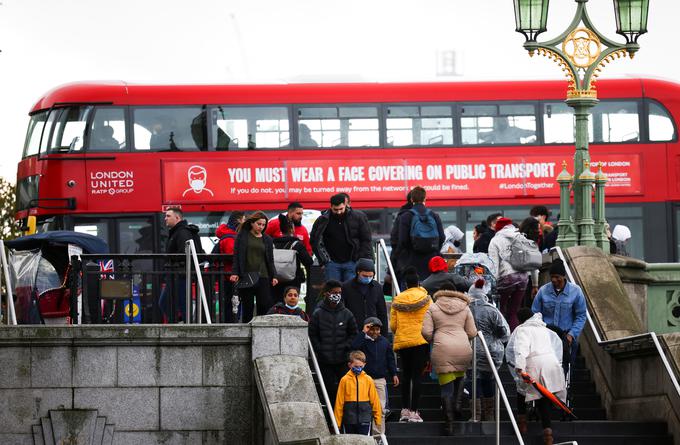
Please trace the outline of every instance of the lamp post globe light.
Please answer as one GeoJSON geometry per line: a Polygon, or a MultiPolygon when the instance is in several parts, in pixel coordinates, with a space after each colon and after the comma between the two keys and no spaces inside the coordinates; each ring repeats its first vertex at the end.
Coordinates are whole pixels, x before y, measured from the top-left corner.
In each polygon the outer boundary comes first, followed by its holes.
{"type": "Polygon", "coordinates": [[[560,210],[558,245],[562,247],[577,245],[597,246],[608,252],[608,241],[605,230],[604,209],[604,185],[606,178],[600,167],[596,175],[590,169],[588,117],[590,109],[597,104],[596,79],[604,65],[618,58],[629,56],[633,58],[640,47],[636,40],[647,31],[649,0],[613,0],[617,31],[627,41],[623,45],[607,38],[594,27],[587,11],[587,0],[575,0],[577,7],[574,17],[567,29],[558,36],[545,42],[537,42],[537,36],[546,31],[549,6],[549,0],[514,0],[516,31],[524,35],[525,39],[524,47],[530,55],[539,54],[554,60],[568,77],[566,104],[574,109],[575,140],[574,173],[572,177],[566,170],[566,164],[557,180],[560,186],[560,210]],[[570,185],[574,196],[573,218],[570,214],[569,190],[570,185]],[[598,187],[595,196],[595,219],[593,219],[592,205],[593,183],[598,187]]]}

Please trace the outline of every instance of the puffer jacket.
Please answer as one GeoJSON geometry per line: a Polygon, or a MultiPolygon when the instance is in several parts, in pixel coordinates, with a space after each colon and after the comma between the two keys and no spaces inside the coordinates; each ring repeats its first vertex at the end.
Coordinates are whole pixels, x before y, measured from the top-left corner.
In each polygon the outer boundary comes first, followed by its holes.
{"type": "MultiPolygon", "coordinates": [[[[219,253],[224,254],[228,254],[233,255],[237,232],[235,231],[226,224],[221,224],[216,230],[215,234],[219,239],[219,253]]],[[[232,271],[233,260],[224,260],[224,269],[227,273],[232,271]]]]}
{"type": "Polygon", "coordinates": [[[438,373],[462,372],[469,368],[472,357],[472,351],[469,340],[478,334],[472,314],[468,307],[469,298],[462,292],[442,290],[436,293],[436,302],[430,306],[425,315],[422,328],[422,336],[433,344],[431,356],[432,368],[438,373]]]}
{"type": "Polygon", "coordinates": [[[531,272],[521,272],[514,269],[506,259],[509,257],[511,244],[514,238],[518,236],[523,236],[515,226],[509,224],[496,233],[489,243],[488,254],[496,266],[497,270],[496,278],[497,280],[503,277],[513,274],[524,273],[531,274],[532,283],[538,283],[538,269],[531,272]]]}
{"type": "MultiPolygon", "coordinates": [[[[476,289],[473,284],[468,293],[471,300],[469,307],[472,313],[477,329],[483,334],[494,362],[494,366],[499,369],[502,363],[505,352],[504,344],[509,340],[510,330],[508,323],[497,308],[488,302],[488,298],[484,293],[483,289],[476,289]]],[[[477,340],[477,369],[484,371],[491,371],[488,361],[481,342],[477,340]]]]}
{"type": "Polygon", "coordinates": [[[357,333],[357,325],[353,315],[341,302],[334,308],[331,308],[329,303],[324,300],[315,310],[310,319],[308,330],[311,343],[318,358],[319,362],[326,364],[339,364],[347,362],[351,344],[357,333]]]}
{"type": "Polygon", "coordinates": [[[363,371],[357,375],[350,369],[342,378],[339,383],[334,409],[334,415],[339,426],[347,425],[369,424],[373,419],[377,425],[380,425],[382,420],[382,409],[375,385],[372,378],[363,371]]]}
{"type": "Polygon", "coordinates": [[[401,349],[413,347],[428,343],[421,333],[422,329],[423,319],[431,303],[431,299],[426,290],[421,287],[407,289],[396,296],[392,303],[390,313],[390,327],[394,335],[393,348],[396,352],[401,349]]]}

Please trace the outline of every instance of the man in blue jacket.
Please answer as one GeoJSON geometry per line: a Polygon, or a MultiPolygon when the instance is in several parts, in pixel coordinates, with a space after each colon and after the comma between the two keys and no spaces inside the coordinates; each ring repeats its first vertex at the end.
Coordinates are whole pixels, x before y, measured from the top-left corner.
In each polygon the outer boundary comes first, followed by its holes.
{"type": "MultiPolygon", "coordinates": [[[[363,331],[358,334],[354,339],[351,346],[352,350],[361,350],[366,356],[366,364],[364,370],[374,381],[381,403],[384,416],[386,412],[387,400],[386,378],[390,377],[395,387],[399,385],[399,379],[397,375],[396,363],[391,343],[381,335],[382,321],[376,317],[368,317],[363,324],[363,331]]],[[[376,429],[381,433],[385,433],[385,419],[376,429]]]]}
{"type": "Polygon", "coordinates": [[[570,346],[571,352],[570,364],[574,363],[578,347],[578,338],[586,322],[587,314],[585,298],[580,286],[566,281],[566,270],[562,261],[558,259],[552,262],[549,273],[551,281],[540,288],[534,300],[531,308],[534,313],[541,313],[546,324],[556,326],[564,332],[566,340],[570,346]]]}

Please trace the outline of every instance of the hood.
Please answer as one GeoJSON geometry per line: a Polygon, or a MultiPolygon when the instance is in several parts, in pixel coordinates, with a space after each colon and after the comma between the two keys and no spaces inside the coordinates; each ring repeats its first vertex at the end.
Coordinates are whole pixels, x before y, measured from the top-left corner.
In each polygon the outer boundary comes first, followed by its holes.
{"type": "Polygon", "coordinates": [[[216,229],[215,234],[216,237],[221,238],[225,236],[226,235],[231,234],[236,235],[235,231],[228,227],[228,225],[223,223],[216,229]]]}
{"type": "Polygon", "coordinates": [[[474,284],[468,289],[468,294],[471,300],[471,303],[478,303],[476,302],[484,303],[488,303],[488,298],[485,292],[485,287],[477,288],[474,284]]]}
{"type": "Polygon", "coordinates": [[[446,242],[453,242],[461,240],[464,236],[464,234],[458,227],[454,225],[450,225],[444,229],[445,236],[446,238],[446,242]]]}
{"type": "Polygon", "coordinates": [[[518,228],[511,224],[508,224],[508,225],[504,227],[499,231],[497,232],[495,236],[503,237],[508,239],[512,239],[518,232],[518,228]]]}
{"type": "Polygon", "coordinates": [[[631,232],[629,228],[627,226],[618,224],[620,225],[615,226],[613,231],[612,234],[612,238],[616,240],[622,241],[626,241],[631,238],[631,232]]]}
{"type": "Polygon", "coordinates": [[[404,291],[395,297],[391,306],[393,308],[398,311],[407,312],[414,312],[428,305],[431,301],[430,297],[427,293],[427,290],[421,287],[416,288],[410,288],[404,291]]]}
{"type": "Polygon", "coordinates": [[[434,304],[438,306],[444,313],[451,315],[455,314],[467,308],[470,300],[469,300],[468,296],[461,292],[445,290],[440,290],[435,293],[436,302],[434,304]]]}
{"type": "Polygon", "coordinates": [[[539,313],[535,313],[534,315],[519,326],[520,327],[526,326],[527,327],[546,327],[546,323],[544,321],[543,323],[542,315],[539,311],[539,313]]]}

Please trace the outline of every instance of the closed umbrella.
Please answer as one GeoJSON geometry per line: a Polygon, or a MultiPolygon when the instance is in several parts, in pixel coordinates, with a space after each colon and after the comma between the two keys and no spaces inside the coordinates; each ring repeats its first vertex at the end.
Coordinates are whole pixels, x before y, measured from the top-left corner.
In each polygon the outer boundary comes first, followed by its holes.
{"type": "Polygon", "coordinates": [[[575,419],[577,419],[572,410],[568,407],[557,397],[552,393],[544,386],[533,379],[530,375],[523,371],[520,375],[525,382],[532,385],[541,395],[549,400],[556,406],[575,419]]]}

